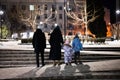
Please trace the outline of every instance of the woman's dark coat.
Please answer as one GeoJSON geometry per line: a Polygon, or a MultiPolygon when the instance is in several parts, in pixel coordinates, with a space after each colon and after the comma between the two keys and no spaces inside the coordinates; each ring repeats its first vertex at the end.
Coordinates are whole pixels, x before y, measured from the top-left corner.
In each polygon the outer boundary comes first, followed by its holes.
{"type": "Polygon", "coordinates": [[[34,48],[36,53],[43,51],[46,47],[46,40],[45,35],[42,31],[41,29],[37,29],[33,36],[32,45],[33,43],[33,48],[34,48]]]}
{"type": "Polygon", "coordinates": [[[51,46],[49,58],[52,60],[60,60],[61,58],[61,47],[63,43],[63,40],[61,32],[59,28],[60,27],[56,27],[53,31],[50,36],[50,40],[49,43],[50,41],[50,46],[51,46]]]}

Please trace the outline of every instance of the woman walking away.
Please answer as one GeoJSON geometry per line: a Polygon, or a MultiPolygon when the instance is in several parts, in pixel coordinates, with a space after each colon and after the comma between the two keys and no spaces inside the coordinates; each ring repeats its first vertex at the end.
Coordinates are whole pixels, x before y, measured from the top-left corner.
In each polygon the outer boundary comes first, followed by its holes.
{"type": "Polygon", "coordinates": [[[63,47],[64,51],[64,61],[67,66],[68,64],[71,65],[72,60],[72,56],[73,52],[72,47],[70,44],[70,41],[68,40],[66,40],[63,47]]]}
{"type": "Polygon", "coordinates": [[[72,42],[72,46],[74,51],[74,56],[75,64],[79,64],[77,63],[81,64],[80,59],[80,50],[84,49],[83,48],[82,44],[77,34],[76,34],[72,42]]]}
{"type": "Polygon", "coordinates": [[[56,26],[54,30],[53,31],[50,36],[50,40],[49,40],[51,48],[50,49],[50,53],[49,57],[52,61],[53,59],[53,64],[55,67],[58,62],[58,65],[60,65],[61,55],[61,47],[63,43],[62,33],[61,32],[59,26],[56,26]],[[56,62],[57,60],[57,63],[56,62]]]}

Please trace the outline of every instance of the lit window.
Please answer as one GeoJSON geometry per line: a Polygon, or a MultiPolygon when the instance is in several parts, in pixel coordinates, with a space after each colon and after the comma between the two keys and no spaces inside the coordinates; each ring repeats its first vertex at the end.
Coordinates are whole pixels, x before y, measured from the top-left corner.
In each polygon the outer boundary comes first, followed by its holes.
{"type": "Polygon", "coordinates": [[[32,11],[34,10],[34,5],[29,5],[29,10],[32,11]]]}

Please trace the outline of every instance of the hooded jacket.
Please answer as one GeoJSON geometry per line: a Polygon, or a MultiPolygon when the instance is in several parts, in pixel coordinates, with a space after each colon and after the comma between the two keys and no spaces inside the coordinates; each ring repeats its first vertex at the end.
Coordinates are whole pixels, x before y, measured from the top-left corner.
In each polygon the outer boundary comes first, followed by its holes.
{"type": "Polygon", "coordinates": [[[82,50],[83,48],[81,41],[80,41],[79,37],[75,37],[73,40],[72,45],[73,49],[75,52],[78,51],[82,50]]]}

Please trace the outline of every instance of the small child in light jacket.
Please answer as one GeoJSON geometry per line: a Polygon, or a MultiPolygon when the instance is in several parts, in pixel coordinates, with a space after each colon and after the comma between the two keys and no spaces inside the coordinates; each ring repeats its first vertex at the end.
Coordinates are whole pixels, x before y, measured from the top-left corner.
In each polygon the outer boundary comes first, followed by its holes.
{"type": "Polygon", "coordinates": [[[63,47],[64,53],[64,61],[66,65],[70,64],[71,65],[72,58],[73,52],[72,48],[70,44],[70,40],[66,40],[63,47]]]}

